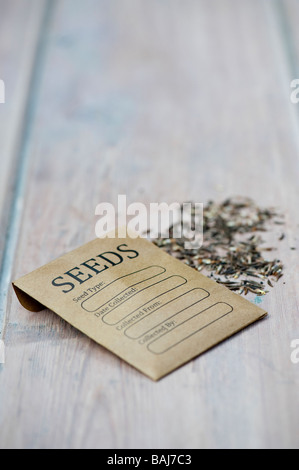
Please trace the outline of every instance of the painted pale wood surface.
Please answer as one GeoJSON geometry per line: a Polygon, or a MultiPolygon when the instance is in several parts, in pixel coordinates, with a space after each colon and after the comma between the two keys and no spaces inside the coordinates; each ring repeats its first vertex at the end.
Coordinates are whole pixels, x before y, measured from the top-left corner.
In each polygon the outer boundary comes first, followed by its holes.
{"type": "MultiPolygon", "coordinates": [[[[280,207],[286,218],[286,240],[277,244],[282,228],[277,225],[271,238],[286,266],[285,279],[261,303],[270,313],[269,318],[241,333],[157,383],[152,382],[48,311],[33,315],[21,308],[12,292],[8,292],[3,336],[6,346],[6,364],[0,368],[0,447],[45,448],[156,448],[295,448],[299,446],[299,366],[291,364],[291,341],[299,337],[298,312],[298,251],[291,251],[289,247],[296,246],[299,220],[297,208],[299,171],[298,110],[290,101],[290,82],[293,78],[290,66],[290,46],[296,35],[285,40],[285,23],[291,27],[290,5],[284,2],[261,0],[236,1],[230,0],[150,0],[61,0],[48,3],[40,57],[34,65],[35,86],[32,93],[31,123],[22,157],[28,163],[23,167],[25,183],[18,191],[25,209],[16,215],[19,229],[16,250],[9,238],[6,247],[6,270],[1,276],[16,278],[44,264],[94,237],[94,208],[100,201],[115,202],[118,194],[127,194],[128,200],[146,202],[222,199],[233,194],[251,196],[261,204],[280,207]]],[[[6,61],[0,49],[0,61],[6,61]]]]}
{"type": "Polygon", "coordinates": [[[1,160],[0,185],[0,223],[1,227],[0,238],[0,262],[3,254],[7,226],[14,192],[16,188],[16,175],[18,171],[19,161],[26,120],[25,116],[29,107],[28,94],[34,61],[36,54],[39,29],[45,2],[36,0],[12,1],[0,0],[0,56],[1,60],[0,69],[1,78],[5,85],[6,102],[0,106],[0,140],[1,144],[0,155],[1,160]]]}

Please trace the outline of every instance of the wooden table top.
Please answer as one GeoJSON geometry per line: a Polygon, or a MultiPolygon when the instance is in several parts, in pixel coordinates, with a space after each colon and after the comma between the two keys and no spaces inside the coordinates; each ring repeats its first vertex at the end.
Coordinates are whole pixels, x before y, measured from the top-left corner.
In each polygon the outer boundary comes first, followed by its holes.
{"type": "Polygon", "coordinates": [[[6,349],[6,363],[0,366],[0,448],[23,448],[299,448],[299,365],[291,362],[291,342],[299,337],[299,252],[289,248],[298,247],[299,153],[299,106],[290,102],[291,81],[299,77],[299,40],[297,24],[299,5],[296,0],[184,0],[56,0],[0,0],[0,78],[5,82],[6,102],[0,105],[0,244],[1,262],[0,333],[6,349]],[[221,200],[232,195],[250,196],[262,206],[277,206],[285,215],[285,240],[278,245],[277,255],[285,264],[285,278],[261,302],[269,317],[232,338],[157,383],[153,382],[61,320],[50,311],[34,314],[24,311],[10,288],[10,281],[95,238],[95,206],[102,201],[115,202],[118,194],[127,194],[129,202],[157,202],[221,200]]]}

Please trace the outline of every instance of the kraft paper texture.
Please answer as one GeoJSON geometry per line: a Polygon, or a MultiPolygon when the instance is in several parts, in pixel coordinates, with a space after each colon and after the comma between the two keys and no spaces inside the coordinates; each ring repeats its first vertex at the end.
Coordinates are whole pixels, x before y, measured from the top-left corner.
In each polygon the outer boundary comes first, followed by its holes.
{"type": "Polygon", "coordinates": [[[159,379],[266,315],[265,311],[170,256],[143,238],[128,239],[97,239],[29,274],[12,284],[21,303],[26,309],[35,312],[48,308],[98,343],[117,355],[154,380],[159,379]]]}

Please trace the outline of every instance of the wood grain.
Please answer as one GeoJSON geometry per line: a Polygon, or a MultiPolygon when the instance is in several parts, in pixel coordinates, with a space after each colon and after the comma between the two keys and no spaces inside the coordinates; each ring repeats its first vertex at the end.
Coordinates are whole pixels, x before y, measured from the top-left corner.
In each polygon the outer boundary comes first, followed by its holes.
{"type": "Polygon", "coordinates": [[[231,0],[170,0],[149,2],[137,0],[61,0],[56,2],[48,32],[44,34],[45,56],[40,85],[26,149],[30,164],[18,244],[13,261],[13,276],[17,278],[94,237],[95,207],[100,201],[115,202],[118,194],[127,194],[128,200],[146,202],[220,199],[236,194],[251,196],[261,204],[280,207],[286,218],[286,240],[278,243],[282,228],[275,225],[269,240],[278,247],[277,254],[286,264],[286,278],[261,303],[271,316],[229,340],[156,384],[80,334],[49,311],[34,315],[23,310],[11,292],[8,299],[5,337],[7,361],[0,371],[0,447],[45,448],[267,448],[299,446],[298,368],[290,360],[292,339],[299,338],[298,315],[298,252],[289,249],[297,245],[298,217],[298,116],[289,98],[289,48],[283,39],[281,18],[273,2],[258,0],[235,2],[231,0]]]}
{"type": "Polygon", "coordinates": [[[28,95],[32,73],[32,69],[36,54],[40,26],[45,2],[36,0],[14,1],[9,2],[0,0],[0,56],[1,78],[4,82],[6,99],[4,104],[0,105],[0,131],[1,153],[0,192],[0,219],[1,223],[0,242],[0,253],[3,254],[7,226],[16,182],[17,167],[19,163],[19,156],[21,152],[22,138],[26,124],[25,115],[28,103],[28,95]]]}
{"type": "Polygon", "coordinates": [[[0,117],[1,162],[0,183],[0,261],[1,265],[0,276],[0,339],[2,337],[5,324],[7,295],[10,282],[14,254],[19,234],[25,187],[28,182],[27,173],[28,155],[26,151],[30,130],[32,112],[37,94],[36,83],[36,65],[40,58],[40,31],[44,24],[43,18],[46,7],[46,1],[28,0],[22,2],[15,0],[9,3],[0,1],[1,14],[1,28],[0,65],[5,88],[5,103],[1,104],[0,117]]]}

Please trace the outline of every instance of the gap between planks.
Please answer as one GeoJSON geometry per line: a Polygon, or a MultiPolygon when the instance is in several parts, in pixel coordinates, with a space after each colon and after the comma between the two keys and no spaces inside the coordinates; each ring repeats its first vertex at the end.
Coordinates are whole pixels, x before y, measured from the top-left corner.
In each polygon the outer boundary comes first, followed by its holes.
{"type": "Polygon", "coordinates": [[[21,67],[22,74],[19,85],[19,95],[17,99],[18,105],[14,111],[13,122],[13,128],[6,148],[7,156],[12,162],[11,166],[14,173],[12,177],[12,191],[7,196],[5,203],[7,218],[2,214],[1,225],[4,229],[5,234],[0,274],[0,339],[2,338],[5,328],[5,324],[7,301],[7,296],[11,281],[15,255],[19,235],[27,183],[30,158],[28,150],[28,143],[32,128],[39,89],[41,81],[46,49],[46,44],[51,18],[57,1],[51,0],[39,0],[34,2],[33,7],[34,14],[28,28],[28,37],[23,45],[25,52],[21,67]]]}

